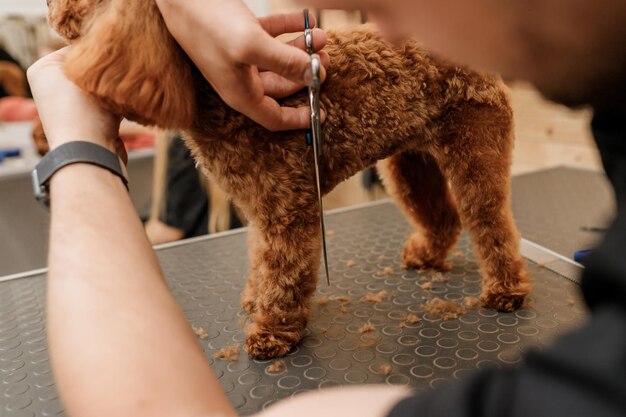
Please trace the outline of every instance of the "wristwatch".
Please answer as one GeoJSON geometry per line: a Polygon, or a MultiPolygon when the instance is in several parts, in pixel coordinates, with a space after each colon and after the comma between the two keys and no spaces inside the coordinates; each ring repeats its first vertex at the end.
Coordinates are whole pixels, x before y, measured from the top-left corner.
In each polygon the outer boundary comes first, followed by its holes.
{"type": "Polygon", "coordinates": [[[73,141],[62,145],[45,155],[32,172],[32,184],[34,193],[36,200],[46,208],[50,208],[49,184],[51,177],[60,169],[68,165],[78,163],[85,163],[95,165],[105,169],[120,177],[120,178],[128,190],[128,177],[125,165],[119,156],[105,148],[91,142],[81,141],[73,141]]]}

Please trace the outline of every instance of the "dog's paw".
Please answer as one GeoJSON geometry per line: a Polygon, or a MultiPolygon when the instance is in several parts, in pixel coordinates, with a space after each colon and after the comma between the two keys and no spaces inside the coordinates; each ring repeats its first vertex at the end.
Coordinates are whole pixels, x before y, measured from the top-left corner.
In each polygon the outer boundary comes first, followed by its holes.
{"type": "Polygon", "coordinates": [[[491,308],[501,312],[512,312],[520,308],[524,303],[526,295],[501,293],[486,293],[481,295],[480,299],[484,307],[491,308]]]}
{"type": "Polygon", "coordinates": [[[299,342],[301,338],[301,332],[297,331],[276,329],[271,330],[253,323],[246,328],[247,337],[245,347],[246,350],[251,357],[262,360],[282,357],[288,354],[299,342]]]}
{"type": "Polygon", "coordinates": [[[434,269],[442,271],[446,271],[450,269],[450,264],[445,260],[447,254],[440,251],[433,250],[423,237],[416,235],[412,235],[406,242],[402,254],[402,259],[403,263],[406,268],[421,269],[434,269]]]}
{"type": "Polygon", "coordinates": [[[509,288],[497,285],[487,289],[484,289],[480,297],[482,303],[485,307],[494,309],[501,312],[511,312],[523,307],[526,296],[529,294],[531,287],[531,283],[524,281],[513,288],[509,288]]]}

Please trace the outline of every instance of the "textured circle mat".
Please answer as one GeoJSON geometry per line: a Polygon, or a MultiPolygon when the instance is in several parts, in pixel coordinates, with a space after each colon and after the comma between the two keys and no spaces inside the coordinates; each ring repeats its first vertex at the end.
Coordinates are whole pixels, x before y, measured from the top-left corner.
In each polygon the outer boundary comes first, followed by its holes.
{"type": "MultiPolygon", "coordinates": [[[[231,362],[214,358],[214,354],[227,346],[244,342],[242,316],[239,299],[246,277],[246,234],[238,233],[197,241],[157,252],[170,286],[192,326],[204,328],[203,338],[198,338],[206,357],[234,405],[243,414],[251,414],[276,401],[304,391],[337,385],[381,383],[408,385],[422,391],[485,367],[516,366],[526,349],[545,346],[558,335],[582,323],[586,316],[577,285],[545,269],[528,263],[535,282],[529,306],[512,314],[500,314],[490,310],[462,306],[480,293],[480,275],[467,238],[462,239],[450,259],[453,269],[443,274],[402,270],[399,257],[404,240],[412,230],[393,204],[381,203],[328,216],[331,287],[327,286],[321,274],[313,315],[301,345],[281,362],[252,360],[242,351],[238,359],[231,362]],[[443,301],[451,301],[447,314],[438,314],[435,307],[447,305],[443,301]]],[[[0,282],[0,417],[64,415],[51,376],[45,337],[44,308],[45,276],[0,282]]]]}

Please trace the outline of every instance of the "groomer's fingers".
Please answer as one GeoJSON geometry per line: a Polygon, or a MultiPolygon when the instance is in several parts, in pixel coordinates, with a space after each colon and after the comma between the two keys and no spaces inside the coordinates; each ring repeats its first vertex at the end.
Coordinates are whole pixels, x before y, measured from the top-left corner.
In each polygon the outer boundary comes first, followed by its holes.
{"type": "MultiPolygon", "coordinates": [[[[307,85],[307,73],[310,79],[310,57],[306,52],[270,37],[270,36],[256,38],[254,44],[248,51],[249,55],[245,62],[253,63],[259,67],[276,73],[296,83],[303,85],[307,85]]],[[[324,66],[321,72],[325,72],[324,66]]]]}
{"type": "MultiPolygon", "coordinates": [[[[296,108],[280,106],[275,100],[269,97],[265,96],[263,101],[254,110],[254,114],[250,118],[272,131],[297,130],[310,129],[310,122],[311,110],[309,106],[304,106],[296,108]]],[[[326,112],[322,109],[320,113],[322,124],[326,118],[326,112]]]]}
{"type": "MultiPolygon", "coordinates": [[[[326,70],[331,67],[331,60],[329,54],[325,51],[318,51],[318,54],[320,57],[322,65],[326,70]]],[[[259,68],[259,72],[263,73],[269,71],[265,69],[259,68]]]]}
{"type": "MultiPolygon", "coordinates": [[[[313,30],[313,38],[314,49],[320,56],[322,65],[326,68],[330,67],[331,62],[328,53],[322,50],[325,47],[327,39],[325,33],[318,29],[313,30]]],[[[305,49],[305,44],[304,37],[303,35],[295,39],[285,43],[290,46],[296,47],[304,51],[305,49]]],[[[259,72],[268,71],[268,69],[259,66],[259,72]]]]}
{"type": "MultiPolygon", "coordinates": [[[[294,93],[305,87],[298,83],[293,82],[271,71],[259,70],[259,72],[266,94],[276,98],[281,98],[294,93]]],[[[330,57],[326,51],[321,51],[317,54],[319,55],[323,66],[325,70],[321,72],[322,82],[326,81],[327,73],[326,68],[330,68],[330,57]]]]}
{"type": "Polygon", "coordinates": [[[49,144],[51,149],[71,140],[88,140],[115,151],[113,139],[118,135],[120,118],[101,108],[97,102],[80,89],[66,77],[63,68],[67,56],[71,49],[65,48],[61,50],[43,57],[29,68],[27,74],[34,100],[49,144]]]}
{"type": "MultiPolygon", "coordinates": [[[[296,13],[274,15],[260,18],[259,21],[264,30],[269,34],[274,37],[287,33],[291,33],[304,31],[305,25],[304,16],[302,12],[294,12],[296,13]]],[[[310,12],[309,17],[310,26],[314,27],[316,23],[315,15],[310,12]]]]}
{"type": "Polygon", "coordinates": [[[303,110],[291,108],[282,108],[276,100],[265,95],[261,78],[254,68],[241,66],[232,68],[230,72],[224,73],[220,81],[220,85],[215,87],[218,93],[227,105],[245,115],[270,131],[304,129],[308,126],[307,113],[303,110]]]}
{"type": "MultiPolygon", "coordinates": [[[[310,107],[306,106],[295,108],[282,106],[273,98],[266,95],[258,95],[258,91],[263,91],[257,85],[247,88],[240,83],[234,88],[240,90],[234,92],[232,103],[227,103],[232,107],[244,114],[270,131],[297,130],[310,128],[310,107]],[[246,98],[243,89],[254,92],[246,98]]],[[[261,77],[257,74],[252,74],[250,81],[255,84],[261,77]]],[[[321,112],[321,121],[324,122],[326,118],[326,114],[323,109],[321,112]]]]}
{"type": "Polygon", "coordinates": [[[299,108],[283,107],[274,99],[268,96],[263,96],[258,100],[250,101],[236,100],[229,105],[267,129],[271,131],[277,131],[307,129],[310,125],[310,108],[306,106],[299,108]]]}
{"type": "Polygon", "coordinates": [[[271,131],[306,129],[310,127],[310,109],[307,105],[299,108],[282,107],[272,98],[265,96],[260,104],[252,109],[249,117],[261,124],[271,131]]]}
{"type": "MultiPolygon", "coordinates": [[[[287,97],[303,89],[302,85],[291,81],[271,71],[264,72],[261,72],[260,75],[266,95],[276,99],[287,97]]],[[[326,72],[322,72],[322,82],[324,82],[326,78],[326,72]]],[[[330,60],[329,59],[326,53],[326,60],[330,60]]],[[[325,61],[323,57],[321,61],[325,61]]]]}
{"type": "MultiPolygon", "coordinates": [[[[323,51],[317,51],[317,53],[320,57],[321,63],[324,69],[325,70],[327,70],[331,65],[331,60],[329,55],[327,52],[322,50],[323,51]]],[[[322,71],[322,74],[325,75],[324,73],[325,71],[322,71]]],[[[325,78],[326,77],[322,78],[325,79],[325,78]]]]}
{"type": "MultiPolygon", "coordinates": [[[[312,31],[313,35],[313,47],[316,52],[321,50],[326,46],[327,39],[326,35],[324,31],[320,29],[315,29],[312,31]]],[[[302,35],[286,43],[287,45],[294,46],[304,51],[306,48],[304,35],[302,35]]]]}
{"type": "Polygon", "coordinates": [[[266,95],[275,99],[287,97],[303,89],[303,86],[286,79],[279,75],[270,71],[260,73],[261,80],[263,84],[266,95]]]}

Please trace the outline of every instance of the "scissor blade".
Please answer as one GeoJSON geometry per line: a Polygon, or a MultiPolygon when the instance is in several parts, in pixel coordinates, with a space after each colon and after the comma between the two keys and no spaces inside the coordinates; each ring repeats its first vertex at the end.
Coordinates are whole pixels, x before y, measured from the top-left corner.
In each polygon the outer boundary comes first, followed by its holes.
{"type": "Polygon", "coordinates": [[[321,128],[319,125],[319,118],[316,122],[312,120],[312,123],[317,123],[317,125],[312,125],[313,137],[313,147],[315,171],[315,179],[318,198],[322,243],[324,262],[327,284],[330,285],[330,281],[328,265],[327,247],[323,207],[320,174],[320,165],[318,149],[319,139],[318,135],[319,135],[321,128]]]}
{"type": "Polygon", "coordinates": [[[319,198],[320,212],[320,219],[322,238],[323,254],[325,270],[326,277],[327,281],[327,285],[330,285],[329,269],[328,265],[328,261],[326,241],[326,237],[324,217],[322,204],[322,200],[323,199],[319,198]]]}
{"type": "Polygon", "coordinates": [[[309,24],[308,10],[305,10],[305,43],[307,51],[311,56],[311,69],[312,81],[309,87],[309,97],[311,112],[311,129],[313,148],[315,171],[315,179],[318,198],[320,221],[325,272],[328,286],[330,284],[325,227],[322,198],[320,174],[320,160],[322,152],[319,90],[321,82],[320,78],[321,62],[320,56],[314,53],[313,38],[312,31],[309,24]]]}

